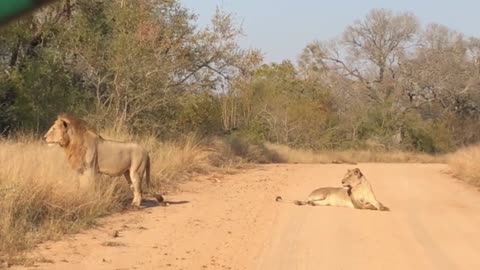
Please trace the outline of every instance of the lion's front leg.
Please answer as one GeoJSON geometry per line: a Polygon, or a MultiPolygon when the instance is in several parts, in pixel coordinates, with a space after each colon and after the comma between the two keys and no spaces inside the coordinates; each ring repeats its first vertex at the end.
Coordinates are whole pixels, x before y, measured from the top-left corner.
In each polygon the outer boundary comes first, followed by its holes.
{"type": "Polygon", "coordinates": [[[80,175],[79,182],[79,188],[81,191],[85,191],[90,190],[94,182],[95,172],[93,169],[87,169],[80,175]]]}
{"type": "Polygon", "coordinates": [[[87,190],[91,188],[93,186],[96,174],[97,164],[97,153],[96,148],[92,146],[86,151],[84,159],[84,165],[85,169],[83,170],[82,175],[80,178],[80,188],[83,190],[87,190]]]}

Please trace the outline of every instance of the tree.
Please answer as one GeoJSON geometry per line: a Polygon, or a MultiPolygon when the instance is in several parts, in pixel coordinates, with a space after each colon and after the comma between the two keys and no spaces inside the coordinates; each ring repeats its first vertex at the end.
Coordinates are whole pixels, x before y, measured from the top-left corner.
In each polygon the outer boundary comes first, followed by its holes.
{"type": "Polygon", "coordinates": [[[237,76],[250,68],[247,59],[256,53],[239,48],[235,40],[242,32],[234,22],[232,16],[219,10],[212,19],[211,25],[204,29],[197,29],[194,15],[175,0],[104,1],[64,0],[55,5],[47,6],[2,32],[0,47],[0,66],[7,74],[4,81],[14,85],[2,87],[12,89],[16,95],[8,95],[16,101],[7,104],[10,109],[14,108],[22,123],[30,123],[39,131],[60,110],[89,115],[95,118],[95,123],[104,127],[110,124],[117,130],[128,128],[137,131],[148,129],[153,132],[167,136],[185,129],[177,125],[185,123],[183,109],[193,106],[192,102],[197,101],[199,106],[218,106],[216,95],[222,87],[227,86],[237,76]],[[216,98],[206,100],[204,96],[211,96],[216,98]]]}
{"type": "Polygon", "coordinates": [[[404,92],[409,98],[410,107],[420,111],[424,118],[439,121],[453,121],[449,125],[455,137],[460,139],[457,144],[469,143],[478,140],[477,132],[471,129],[476,129],[480,114],[480,79],[476,65],[475,40],[466,40],[463,35],[438,24],[431,24],[426,27],[421,36],[420,42],[421,46],[415,52],[412,57],[404,60],[400,70],[404,92]]]}
{"type": "MultiPolygon", "coordinates": [[[[414,37],[418,29],[418,19],[412,14],[407,12],[398,14],[392,12],[384,9],[374,9],[368,14],[364,20],[357,21],[352,25],[347,27],[343,34],[342,43],[346,48],[352,62],[351,65],[357,66],[357,70],[362,69],[358,66],[362,65],[366,60],[368,64],[373,64],[376,75],[373,76],[374,81],[379,83],[383,82],[387,71],[390,77],[395,78],[395,70],[393,66],[398,63],[400,57],[404,54],[407,47],[414,37]]],[[[363,76],[356,74],[363,79],[368,76],[363,76]]]]}
{"type": "Polygon", "coordinates": [[[251,140],[256,141],[266,140],[298,147],[320,148],[329,146],[329,122],[333,117],[333,112],[328,91],[320,85],[301,78],[296,69],[289,61],[285,61],[280,64],[263,65],[257,69],[247,81],[242,81],[242,84],[235,85],[235,92],[236,107],[239,112],[236,119],[242,134],[251,140]]]}

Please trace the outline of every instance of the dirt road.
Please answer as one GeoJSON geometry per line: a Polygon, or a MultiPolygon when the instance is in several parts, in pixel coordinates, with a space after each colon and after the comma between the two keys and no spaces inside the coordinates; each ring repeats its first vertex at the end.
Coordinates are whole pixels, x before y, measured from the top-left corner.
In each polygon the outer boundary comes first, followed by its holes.
{"type": "Polygon", "coordinates": [[[273,201],[276,195],[298,199],[304,198],[312,189],[322,186],[338,186],[341,178],[351,165],[269,165],[234,175],[226,176],[218,182],[209,180],[193,181],[182,186],[182,192],[168,196],[168,200],[178,202],[167,207],[153,207],[140,211],[121,214],[108,218],[101,227],[60,242],[44,244],[33,254],[44,259],[46,263],[37,264],[34,269],[207,269],[256,269],[261,270],[332,269],[480,269],[480,192],[457,181],[445,173],[449,169],[444,165],[394,164],[358,164],[372,185],[379,200],[390,208],[392,212],[383,212],[330,207],[297,206],[273,201]],[[118,237],[113,237],[113,231],[118,231],[118,237]]]}

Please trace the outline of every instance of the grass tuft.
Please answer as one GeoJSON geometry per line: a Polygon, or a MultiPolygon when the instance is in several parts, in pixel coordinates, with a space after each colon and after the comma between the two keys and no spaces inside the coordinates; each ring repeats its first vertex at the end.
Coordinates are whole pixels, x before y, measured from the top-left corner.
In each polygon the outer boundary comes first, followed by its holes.
{"type": "Polygon", "coordinates": [[[453,172],[455,176],[471,184],[475,185],[480,186],[480,145],[475,145],[465,148],[461,149],[453,153],[448,156],[448,163],[453,172]]]}

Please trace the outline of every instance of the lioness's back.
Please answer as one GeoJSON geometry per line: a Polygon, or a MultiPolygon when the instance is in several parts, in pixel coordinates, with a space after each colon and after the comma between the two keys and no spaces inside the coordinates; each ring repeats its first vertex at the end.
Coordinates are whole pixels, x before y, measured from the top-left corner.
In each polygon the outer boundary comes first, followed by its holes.
{"type": "Polygon", "coordinates": [[[349,198],[348,194],[346,190],[342,188],[332,187],[322,187],[324,188],[319,188],[314,190],[310,193],[309,198],[314,197],[320,197],[325,198],[330,197],[349,198]]]}
{"type": "Polygon", "coordinates": [[[351,199],[348,193],[344,188],[330,187],[319,188],[312,191],[308,197],[308,202],[312,204],[319,205],[344,206],[353,208],[353,203],[352,205],[351,199]]]}

